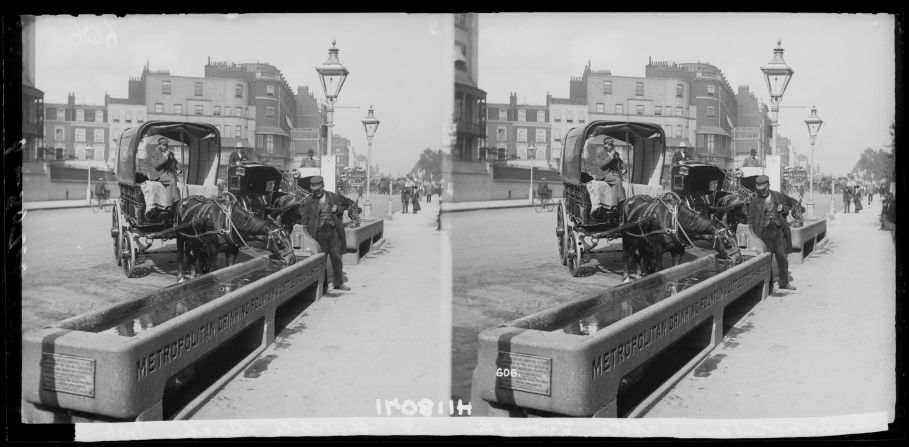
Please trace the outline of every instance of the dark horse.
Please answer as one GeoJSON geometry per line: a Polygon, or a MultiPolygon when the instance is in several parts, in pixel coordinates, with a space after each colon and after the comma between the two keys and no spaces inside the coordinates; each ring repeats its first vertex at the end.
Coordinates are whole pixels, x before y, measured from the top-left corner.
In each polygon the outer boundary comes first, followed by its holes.
{"type": "Polygon", "coordinates": [[[178,281],[184,280],[184,259],[189,260],[193,277],[196,275],[195,260],[198,256],[203,273],[216,266],[217,253],[225,253],[227,265],[233,265],[241,246],[245,246],[245,238],[263,239],[275,258],[279,258],[286,263],[292,263],[296,260],[292,255],[289,237],[274,220],[259,218],[236,204],[236,200],[229,193],[214,199],[196,195],[185,198],[179,202],[175,225],[188,224],[187,228],[177,231],[178,281]]]}
{"type": "Polygon", "coordinates": [[[735,238],[727,228],[715,220],[703,216],[683,203],[675,193],[668,193],[659,199],[643,195],[631,197],[623,203],[623,224],[644,219],[641,224],[624,230],[622,234],[623,238],[624,282],[630,281],[629,267],[637,267],[639,261],[643,261],[642,271],[645,275],[661,270],[663,254],[668,250],[672,257],[673,265],[678,265],[683,257],[686,245],[692,245],[692,239],[707,239],[713,241],[713,247],[721,259],[731,259],[736,263],[740,262],[740,256],[735,238]]]}

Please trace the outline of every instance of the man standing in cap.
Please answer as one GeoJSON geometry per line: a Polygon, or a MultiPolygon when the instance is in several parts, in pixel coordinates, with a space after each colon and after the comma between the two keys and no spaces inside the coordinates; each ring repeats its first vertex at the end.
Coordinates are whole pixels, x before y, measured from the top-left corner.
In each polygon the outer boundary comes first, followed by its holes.
{"type": "Polygon", "coordinates": [[[167,204],[171,204],[182,199],[177,184],[177,175],[182,173],[174,156],[173,152],[169,150],[168,139],[164,137],[159,137],[158,142],[157,151],[151,151],[149,162],[153,169],[149,170],[148,177],[151,180],[160,182],[166,189],[167,204]]]}
{"type": "Polygon", "coordinates": [[[795,286],[789,284],[788,265],[787,255],[791,245],[787,245],[784,226],[788,224],[785,217],[783,205],[785,201],[783,195],[779,192],[770,190],[769,183],[769,176],[761,175],[756,178],[756,195],[752,200],[748,209],[747,222],[766,245],[768,250],[772,252],[777,262],[779,277],[779,289],[796,290],[795,286]]]}
{"type": "MultiPolygon", "coordinates": [[[[322,176],[313,176],[310,181],[310,190],[313,194],[303,202],[302,222],[307,232],[317,240],[323,253],[327,253],[333,270],[333,289],[347,291],[351,288],[343,283],[343,265],[341,254],[342,246],[340,232],[343,232],[343,223],[338,217],[338,212],[342,206],[339,196],[333,192],[324,190],[324,182],[322,176]]],[[[326,272],[326,286],[327,284],[327,270],[326,272]]]]}
{"type": "Polygon", "coordinates": [[[694,161],[690,154],[687,150],[687,146],[684,141],[680,143],[680,150],[674,153],[672,161],[673,165],[694,161]]]}
{"type": "Polygon", "coordinates": [[[236,165],[244,161],[248,161],[248,156],[243,149],[242,143],[237,142],[235,146],[235,151],[231,153],[229,160],[229,165],[236,165]]]}
{"type": "Polygon", "coordinates": [[[744,160],[743,167],[761,167],[761,162],[756,156],[757,151],[753,148],[750,152],[751,156],[744,160]]]}

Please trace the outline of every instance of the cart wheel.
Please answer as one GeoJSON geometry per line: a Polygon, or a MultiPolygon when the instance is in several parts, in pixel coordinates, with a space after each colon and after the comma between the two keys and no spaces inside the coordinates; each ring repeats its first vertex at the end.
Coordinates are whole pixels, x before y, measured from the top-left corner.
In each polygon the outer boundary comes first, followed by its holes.
{"type": "Polygon", "coordinates": [[[136,247],[136,243],[131,232],[127,231],[122,233],[121,241],[122,247],[122,267],[125,275],[129,278],[134,277],[136,269],[136,261],[138,248],[136,247]]]}
{"type": "Polygon", "coordinates": [[[116,207],[112,213],[112,221],[111,234],[113,246],[115,260],[118,266],[122,265],[121,264],[121,252],[122,250],[120,242],[120,236],[121,230],[116,207]]]}
{"type": "Polygon", "coordinates": [[[568,235],[566,255],[566,258],[569,271],[573,277],[579,276],[580,265],[582,264],[583,252],[583,248],[579,242],[576,231],[571,231],[568,235]]]}
{"type": "Polygon", "coordinates": [[[563,211],[560,207],[557,213],[557,218],[556,233],[558,245],[559,255],[562,265],[566,265],[566,255],[565,232],[565,225],[563,211]]]}

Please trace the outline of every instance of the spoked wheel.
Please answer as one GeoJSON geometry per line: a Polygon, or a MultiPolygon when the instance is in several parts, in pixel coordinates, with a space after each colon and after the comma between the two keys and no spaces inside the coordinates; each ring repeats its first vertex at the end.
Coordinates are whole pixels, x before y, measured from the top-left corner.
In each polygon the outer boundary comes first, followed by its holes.
{"type": "Polygon", "coordinates": [[[580,266],[583,261],[583,248],[578,239],[577,233],[575,230],[568,233],[567,243],[566,258],[569,271],[573,277],[579,277],[580,266]]]}
{"type": "Polygon", "coordinates": [[[543,199],[533,198],[532,201],[535,211],[539,213],[540,212],[544,209],[544,204],[542,200],[543,199]]]}
{"type": "Polygon", "coordinates": [[[137,244],[133,237],[132,231],[121,231],[121,244],[122,248],[121,253],[122,258],[121,263],[125,275],[129,278],[134,277],[136,270],[137,250],[138,252],[137,244]]]}
{"type": "Polygon", "coordinates": [[[556,204],[551,198],[547,199],[544,205],[546,211],[552,212],[556,205],[556,204]]]}
{"type": "Polygon", "coordinates": [[[90,205],[93,213],[98,213],[101,209],[101,202],[98,198],[94,197],[93,196],[90,200],[90,205]]]}
{"type": "Polygon", "coordinates": [[[113,200],[108,198],[103,201],[101,206],[102,208],[105,212],[109,212],[112,210],[113,206],[113,200]]]}
{"type": "Polygon", "coordinates": [[[556,235],[558,244],[559,255],[562,265],[566,265],[566,238],[565,234],[566,230],[565,226],[564,211],[560,205],[557,215],[556,235]]]}
{"type": "Polygon", "coordinates": [[[118,210],[114,208],[114,212],[112,212],[112,221],[111,234],[113,246],[115,260],[118,266],[122,265],[121,264],[121,255],[122,247],[120,237],[121,230],[118,215],[118,210]]]}

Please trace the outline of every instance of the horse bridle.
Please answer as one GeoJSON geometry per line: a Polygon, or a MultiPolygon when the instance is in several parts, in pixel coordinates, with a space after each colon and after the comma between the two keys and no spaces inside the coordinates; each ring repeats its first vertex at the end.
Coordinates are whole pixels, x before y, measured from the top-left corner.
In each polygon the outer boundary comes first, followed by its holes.
{"type": "Polygon", "coordinates": [[[191,226],[195,234],[187,234],[179,231],[182,236],[200,239],[204,236],[211,235],[219,235],[225,237],[231,244],[248,248],[248,246],[233,223],[233,214],[232,216],[233,207],[237,202],[236,196],[229,192],[225,192],[220,195],[225,197],[227,203],[226,207],[216,200],[209,201],[203,205],[199,214],[202,215],[206,214],[213,204],[218,206],[221,210],[225,217],[225,221],[224,228],[199,233],[196,227],[197,222],[194,221],[191,226]],[[233,237],[235,233],[240,242],[239,244],[233,237]]]}

